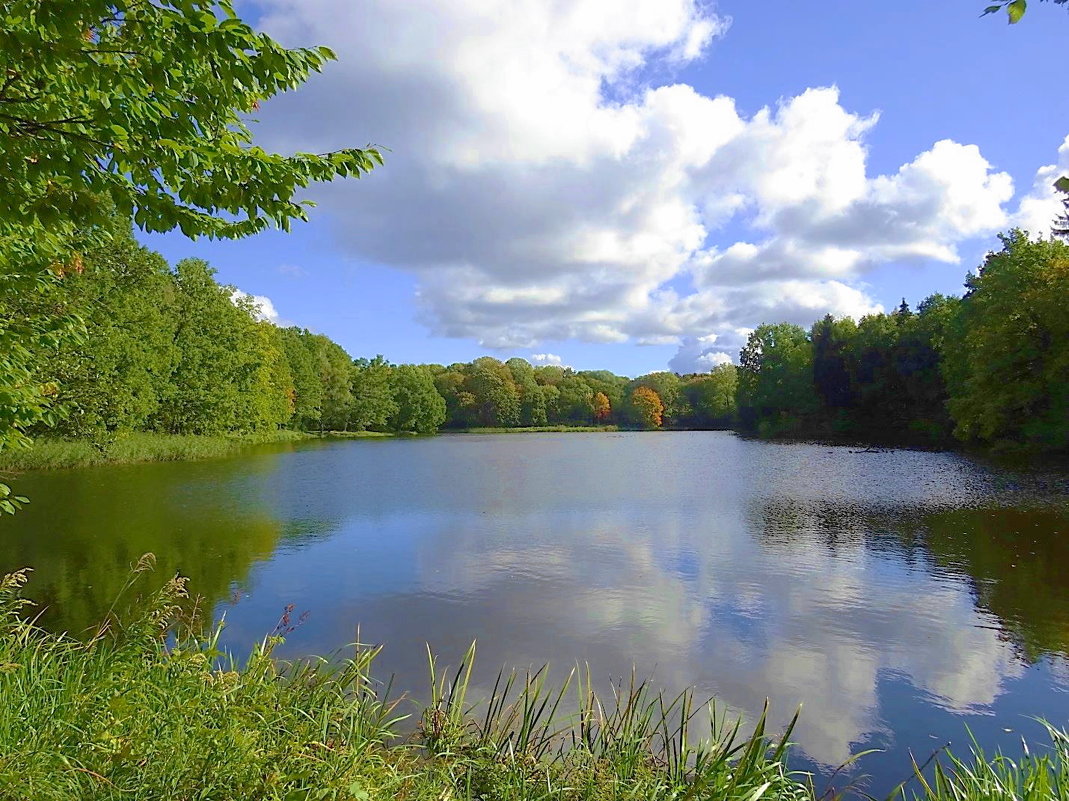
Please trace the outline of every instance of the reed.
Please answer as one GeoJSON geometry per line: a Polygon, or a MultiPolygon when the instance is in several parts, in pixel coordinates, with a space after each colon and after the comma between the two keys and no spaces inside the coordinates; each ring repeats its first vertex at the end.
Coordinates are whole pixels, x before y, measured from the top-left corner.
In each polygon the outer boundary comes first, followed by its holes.
{"type": "Polygon", "coordinates": [[[740,720],[728,721],[712,702],[696,706],[691,690],[669,697],[632,675],[628,681],[612,684],[611,700],[605,701],[594,690],[589,670],[575,670],[556,688],[546,684],[547,668],[521,674],[515,671],[498,673],[489,697],[472,705],[468,696],[476,650],[473,643],[456,672],[442,672],[428,650],[432,696],[421,723],[422,740],[433,755],[456,766],[461,784],[475,798],[530,798],[519,790],[538,786],[571,788],[575,795],[546,795],[550,798],[604,799],[814,799],[816,795],[807,775],[790,772],[786,765],[787,744],[797,716],[775,744],[766,732],[767,714],[762,714],[754,728],[743,736],[740,720]],[[707,731],[708,737],[692,740],[693,731],[707,731]]]}
{"type": "Polygon", "coordinates": [[[222,457],[237,453],[252,445],[305,439],[312,435],[288,430],[225,435],[180,435],[138,432],[120,434],[106,441],[43,439],[38,440],[28,449],[6,451],[0,454],[0,471],[13,471],[72,468],[108,463],[126,463],[180,461],[222,457]]]}
{"type": "MultiPolygon", "coordinates": [[[[488,696],[477,698],[472,685],[476,649],[473,644],[457,669],[444,669],[429,650],[430,700],[415,727],[405,725],[399,699],[372,677],[378,648],[357,645],[345,659],[282,661],[273,652],[293,625],[288,616],[240,662],[219,650],[220,626],[204,628],[187,615],[185,580],[176,577],[150,597],[133,598],[137,575],[151,569],[154,560],[146,554],[104,621],[81,639],[38,628],[22,593],[28,570],[0,578],[0,798],[33,801],[216,799],[231,801],[373,801],[822,801],[807,776],[791,772],[787,765],[791,729],[770,737],[764,713],[750,730],[719,713],[714,704],[697,704],[691,691],[669,697],[633,675],[602,698],[594,689],[589,670],[576,669],[559,685],[549,683],[546,670],[500,672],[488,696]]],[[[896,792],[897,799],[1034,801],[1068,798],[1069,735],[1051,728],[1053,749],[1014,761],[1000,755],[988,760],[977,747],[968,762],[949,755],[896,792]]]]}
{"type": "Polygon", "coordinates": [[[1069,733],[1045,723],[1052,745],[1042,751],[1036,751],[1023,742],[1023,754],[1016,760],[1000,752],[988,757],[970,732],[971,747],[969,757],[961,758],[948,751],[942,760],[936,761],[928,774],[914,762],[910,789],[903,785],[893,794],[897,801],[912,799],[927,801],[978,801],[989,799],[1011,801],[1063,801],[1069,798],[1069,733]]]}
{"type": "MultiPolygon", "coordinates": [[[[281,637],[268,635],[241,665],[218,649],[219,627],[200,635],[194,622],[181,616],[184,580],[174,579],[153,597],[118,601],[112,609],[141,608],[132,619],[114,611],[82,640],[47,632],[34,625],[20,591],[29,574],[23,570],[0,581],[0,798],[59,799],[387,799],[475,801],[479,799],[651,799],[717,798],[756,801],[761,798],[807,798],[808,789],[791,777],[759,726],[750,738],[724,739],[709,749],[690,746],[684,730],[690,709],[634,682],[607,704],[592,691],[588,674],[551,689],[542,670],[532,674],[504,673],[477,722],[469,696],[475,647],[456,671],[441,671],[432,657],[432,699],[415,734],[401,737],[399,703],[371,675],[378,649],[359,646],[348,659],[283,662],[272,655],[281,637]],[[576,706],[566,714],[563,707],[574,696],[576,706]]],[[[134,572],[149,570],[153,561],[147,556],[134,572]]]]}

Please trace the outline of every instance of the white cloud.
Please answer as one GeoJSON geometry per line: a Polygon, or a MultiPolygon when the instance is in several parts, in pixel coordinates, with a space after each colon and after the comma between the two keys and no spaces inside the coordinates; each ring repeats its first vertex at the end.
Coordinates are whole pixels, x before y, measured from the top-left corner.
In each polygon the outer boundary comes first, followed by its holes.
{"type": "Polygon", "coordinates": [[[528,360],[533,364],[541,366],[564,366],[562,357],[556,354],[548,353],[537,353],[531,355],[528,360]]]}
{"type": "Polygon", "coordinates": [[[711,370],[716,367],[721,365],[733,363],[733,357],[727,353],[714,351],[704,353],[698,357],[698,362],[699,366],[711,370]]]}
{"type": "Polygon", "coordinates": [[[236,305],[250,304],[255,311],[254,315],[258,320],[269,322],[275,325],[286,325],[287,323],[281,319],[271,299],[265,296],[252,295],[235,288],[231,293],[231,301],[236,305]]]}
{"type": "Polygon", "coordinates": [[[269,103],[262,114],[264,143],[274,147],[320,151],[370,140],[390,148],[386,166],[364,180],[335,183],[314,191],[336,220],[340,243],[355,256],[410,271],[418,277],[421,318],[436,334],[474,339],[491,348],[536,348],[546,340],[681,343],[680,359],[719,360],[728,346],[684,357],[688,342],[780,319],[806,323],[825,313],[860,315],[879,308],[866,292],[862,277],[875,266],[912,259],[956,263],[961,242],[1005,227],[1012,183],[1008,174],[995,172],[976,147],[943,140],[887,176],[868,174],[866,138],[879,116],[844,109],[836,88],[815,88],[746,117],[730,97],[709,97],[682,83],[649,80],[695,60],[729,26],[698,0],[581,0],[563,5],[533,0],[414,0],[402,4],[385,0],[260,0],[263,26],[290,44],[328,43],[341,60],[298,92],[269,103]]]}
{"type": "Polygon", "coordinates": [[[727,334],[714,334],[697,337],[684,337],[675,356],[669,361],[668,368],[678,373],[696,373],[707,372],[720,364],[731,363],[745,342],[751,330],[742,328],[727,334]]]}
{"type": "Polygon", "coordinates": [[[1018,211],[1014,218],[1014,224],[1036,237],[1044,237],[1050,234],[1054,219],[1065,211],[1062,202],[1065,196],[1055,190],[1053,184],[1061,176],[1069,175],[1069,136],[1066,136],[1058,151],[1058,159],[1056,163],[1041,167],[1037,172],[1031,191],[1021,199],[1018,211]]]}

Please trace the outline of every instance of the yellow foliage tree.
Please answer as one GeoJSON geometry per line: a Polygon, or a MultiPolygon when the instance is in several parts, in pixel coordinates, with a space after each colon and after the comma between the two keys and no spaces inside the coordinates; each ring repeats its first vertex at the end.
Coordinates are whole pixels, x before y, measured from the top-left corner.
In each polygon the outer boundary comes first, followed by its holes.
{"type": "Polygon", "coordinates": [[[631,403],[644,428],[656,429],[661,427],[663,420],[664,404],[656,391],[646,386],[638,386],[631,395],[631,403]]]}
{"type": "Polygon", "coordinates": [[[593,398],[593,418],[596,423],[603,423],[607,422],[611,415],[611,405],[607,396],[601,392],[596,392],[593,398]]]}

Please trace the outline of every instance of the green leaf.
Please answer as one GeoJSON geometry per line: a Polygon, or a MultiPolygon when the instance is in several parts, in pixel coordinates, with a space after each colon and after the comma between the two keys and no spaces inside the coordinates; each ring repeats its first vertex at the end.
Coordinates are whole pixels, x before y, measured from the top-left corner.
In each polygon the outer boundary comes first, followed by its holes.
{"type": "Polygon", "coordinates": [[[1025,13],[1027,5],[1026,0],[1013,0],[1007,7],[1007,12],[1010,24],[1015,24],[1022,18],[1025,13]]]}
{"type": "Polygon", "coordinates": [[[1055,181],[1054,186],[1058,191],[1065,193],[1069,193],[1069,176],[1063,176],[1055,181]]]}

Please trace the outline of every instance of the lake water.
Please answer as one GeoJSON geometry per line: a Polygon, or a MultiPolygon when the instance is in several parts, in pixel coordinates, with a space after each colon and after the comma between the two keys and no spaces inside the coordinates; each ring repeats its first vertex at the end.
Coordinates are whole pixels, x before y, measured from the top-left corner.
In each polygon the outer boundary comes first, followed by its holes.
{"type": "Polygon", "coordinates": [[[27,475],[17,485],[33,502],[24,513],[0,521],[0,569],[34,566],[29,595],[47,606],[45,624],[81,631],[104,613],[141,553],[157,554],[159,582],[178,570],[226,622],[225,645],[240,652],[272,630],[287,603],[308,619],[287,638],[284,655],[332,652],[357,639],[386,645],[379,667],[417,697],[427,697],[425,642],[451,663],[477,638],[483,683],[503,665],[527,667],[549,661],[559,677],[579,660],[603,677],[652,673],[656,684],[675,690],[691,685],[733,711],[753,717],[768,697],[777,726],[803,704],[795,763],[823,775],[861,749],[884,749],[861,762],[872,792],[885,791],[909,774],[908,750],[921,761],[949,740],[964,749],[966,724],[984,745],[1018,751],[1021,737],[1043,740],[1035,715],[1069,725],[1069,473],[1055,468],[1008,468],[954,454],[905,451],[861,452],[846,447],[755,442],[723,432],[448,435],[433,438],[311,442],[267,448],[225,461],[102,467],[27,475]]]}

